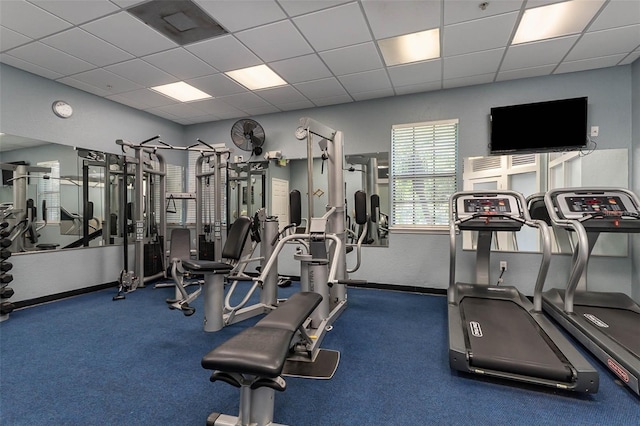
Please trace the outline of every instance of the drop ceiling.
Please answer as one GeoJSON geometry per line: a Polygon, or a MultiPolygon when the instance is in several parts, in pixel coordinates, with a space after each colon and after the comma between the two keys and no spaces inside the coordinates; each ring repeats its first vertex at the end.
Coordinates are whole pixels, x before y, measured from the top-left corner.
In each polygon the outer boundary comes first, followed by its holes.
{"type": "Polygon", "coordinates": [[[510,45],[525,9],[557,2],[546,0],[496,0],[485,2],[469,0],[438,0],[406,1],[364,0],[352,1],[330,0],[240,0],[234,1],[194,0],[195,4],[221,25],[228,34],[181,46],[130,14],[127,9],[145,3],[134,0],[0,0],[0,62],[184,125],[287,111],[530,77],[566,73],[629,64],[640,58],[640,0],[582,0],[602,4],[582,32],[537,42],[510,45]],[[440,58],[403,65],[386,66],[377,43],[382,39],[435,28],[440,28],[440,58]],[[265,63],[286,81],[287,85],[269,89],[250,91],[227,76],[224,72],[265,63]],[[184,81],[212,95],[213,99],[182,104],[152,91],[149,87],[180,81],[184,81]]]}

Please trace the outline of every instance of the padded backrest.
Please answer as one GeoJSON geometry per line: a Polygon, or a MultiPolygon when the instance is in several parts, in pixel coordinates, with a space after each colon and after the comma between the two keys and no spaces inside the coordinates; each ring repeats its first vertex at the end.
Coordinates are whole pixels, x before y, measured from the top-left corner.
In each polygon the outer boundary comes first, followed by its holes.
{"type": "Polygon", "coordinates": [[[550,216],[544,201],[544,195],[535,195],[529,197],[528,202],[529,209],[529,213],[532,219],[543,220],[549,225],[551,225],[551,221],[550,216]]]}
{"type": "Polygon", "coordinates": [[[243,249],[251,227],[251,218],[244,216],[240,216],[232,225],[230,229],[222,251],[222,258],[232,260],[238,261],[242,255],[243,249]]]}
{"type": "Polygon", "coordinates": [[[170,240],[170,253],[169,255],[170,259],[177,258],[183,260],[190,259],[190,241],[191,237],[189,229],[183,228],[177,228],[172,230],[170,240]]]}

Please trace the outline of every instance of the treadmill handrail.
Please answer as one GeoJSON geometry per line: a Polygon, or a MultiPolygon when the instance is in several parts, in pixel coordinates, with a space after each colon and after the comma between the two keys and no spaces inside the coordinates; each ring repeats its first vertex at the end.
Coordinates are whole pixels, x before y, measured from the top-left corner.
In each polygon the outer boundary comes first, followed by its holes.
{"type": "Polygon", "coordinates": [[[582,188],[572,187],[570,188],[559,188],[548,191],[544,197],[545,203],[551,219],[553,223],[566,229],[573,230],[577,236],[578,241],[575,246],[574,253],[574,261],[565,292],[564,305],[564,311],[569,314],[573,313],[574,309],[574,298],[576,289],[587,266],[590,254],[588,234],[583,224],[584,221],[598,217],[600,215],[586,215],[579,219],[566,219],[560,218],[557,212],[557,207],[555,201],[558,194],[575,193],[580,195],[594,193],[617,192],[627,195],[634,205],[635,210],[640,209],[640,199],[631,191],[621,188],[597,187],[599,188],[582,188]]]}

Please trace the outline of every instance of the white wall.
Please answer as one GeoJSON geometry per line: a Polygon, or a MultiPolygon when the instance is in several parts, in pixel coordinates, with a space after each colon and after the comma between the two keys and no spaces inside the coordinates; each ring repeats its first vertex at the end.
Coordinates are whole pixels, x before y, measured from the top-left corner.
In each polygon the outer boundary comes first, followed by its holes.
{"type": "MultiPolygon", "coordinates": [[[[306,157],[306,145],[293,137],[300,117],[308,116],[345,133],[345,154],[389,151],[390,131],[393,124],[455,118],[460,118],[460,165],[463,157],[486,154],[489,134],[488,115],[491,106],[495,106],[581,96],[589,96],[589,124],[600,126],[599,148],[634,148],[635,164],[640,164],[638,160],[638,130],[634,130],[635,146],[632,142],[632,118],[638,124],[638,89],[630,89],[639,82],[637,62],[634,67],[626,66],[453,89],[254,117],[266,130],[265,150],[281,150],[288,159],[306,157]],[[632,92],[636,98],[632,117],[632,92]]],[[[114,140],[120,138],[139,141],[159,133],[167,142],[178,145],[200,138],[211,143],[224,143],[233,148],[228,134],[234,120],[193,125],[185,128],[176,124],[0,64],[0,123],[2,132],[115,153],[114,140]],[[56,99],[65,99],[74,106],[74,116],[68,120],[60,120],[51,113],[50,105],[56,99]]],[[[439,288],[446,288],[448,281],[448,235],[428,235],[391,233],[388,248],[365,247],[362,268],[352,277],[380,283],[439,288]]],[[[80,254],[75,251],[38,254],[38,262],[16,261],[14,288],[18,300],[99,284],[116,278],[121,264],[121,250],[100,252],[100,256],[91,256],[96,247],[80,254]],[[60,265],[75,264],[80,258],[83,271],[72,276],[59,276],[60,265]],[[39,276],[47,280],[27,278],[23,267],[40,269],[39,276]]],[[[637,237],[632,258],[596,258],[592,263],[590,273],[593,278],[607,277],[614,290],[631,293],[633,274],[637,290],[638,252],[637,237]]],[[[508,260],[509,266],[506,282],[531,295],[540,257],[536,254],[510,253],[492,257],[498,271],[497,260],[508,260]]],[[[568,256],[553,259],[549,276],[549,285],[560,286],[566,278],[569,260],[568,256]]],[[[473,252],[459,252],[458,279],[463,280],[473,277],[473,252]]],[[[636,189],[640,188],[638,170],[633,170],[636,189]]],[[[280,272],[293,273],[282,267],[280,272]]],[[[636,299],[640,291],[633,289],[636,299]]],[[[295,269],[293,262],[288,268],[295,269]]]]}
{"type": "MultiPolygon", "coordinates": [[[[632,94],[633,98],[632,107],[632,129],[633,135],[632,154],[632,190],[640,197],[640,60],[636,60],[633,64],[632,69],[632,94]]],[[[633,260],[632,275],[632,296],[635,300],[640,302],[640,234],[632,235],[632,256],[633,260]]]]}

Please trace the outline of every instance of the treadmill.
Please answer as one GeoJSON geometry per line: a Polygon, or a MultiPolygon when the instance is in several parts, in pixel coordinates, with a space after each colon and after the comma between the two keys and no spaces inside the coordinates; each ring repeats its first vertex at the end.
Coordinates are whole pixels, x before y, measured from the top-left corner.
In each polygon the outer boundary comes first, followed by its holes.
{"type": "Polygon", "coordinates": [[[521,193],[505,191],[464,191],[453,194],[450,199],[450,281],[448,291],[449,357],[450,368],[464,372],[585,393],[596,393],[599,385],[598,373],[542,312],[542,290],[551,258],[551,240],[548,225],[540,220],[532,220],[526,208],[526,201],[521,193]],[[524,225],[541,230],[543,245],[542,260],[535,287],[533,303],[513,286],[491,285],[489,281],[490,251],[494,232],[518,232],[524,225]],[[474,231],[478,233],[476,253],[475,283],[455,282],[456,262],[456,242],[461,231],[474,231]]]}
{"type": "Polygon", "coordinates": [[[588,291],[578,287],[587,287],[586,274],[591,253],[600,233],[640,233],[640,201],[633,192],[623,189],[601,188],[565,188],[548,191],[544,198],[551,220],[555,225],[571,231],[576,236],[572,270],[565,290],[551,289],[543,293],[543,309],[589,350],[626,385],[639,395],[640,361],[640,305],[623,293],[588,291]]]}

